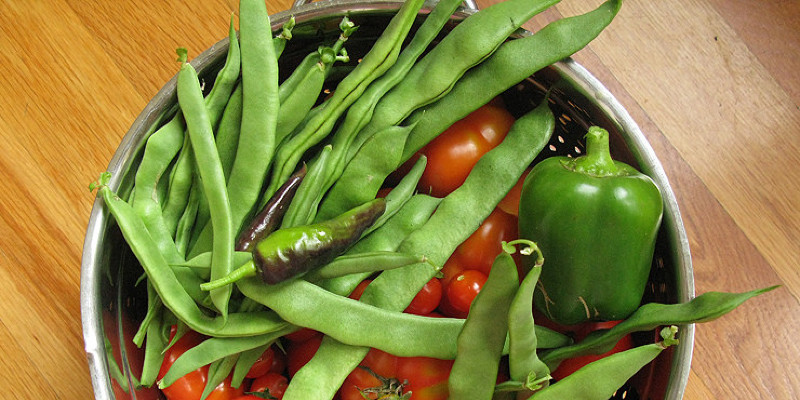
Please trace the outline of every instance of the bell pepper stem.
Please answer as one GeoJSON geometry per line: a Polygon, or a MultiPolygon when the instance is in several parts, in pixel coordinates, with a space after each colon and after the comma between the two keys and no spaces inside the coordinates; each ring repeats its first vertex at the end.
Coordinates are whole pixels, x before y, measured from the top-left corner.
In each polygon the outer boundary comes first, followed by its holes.
{"type": "Polygon", "coordinates": [[[592,126],[588,130],[585,136],[586,142],[586,154],[571,161],[571,166],[574,171],[580,172],[599,177],[616,175],[619,171],[618,167],[610,154],[609,137],[608,131],[598,126],[592,126]]]}
{"type": "Polygon", "coordinates": [[[234,283],[245,278],[257,276],[257,269],[253,261],[251,260],[236,269],[226,276],[200,285],[201,290],[208,291],[226,286],[226,285],[234,283]]]}

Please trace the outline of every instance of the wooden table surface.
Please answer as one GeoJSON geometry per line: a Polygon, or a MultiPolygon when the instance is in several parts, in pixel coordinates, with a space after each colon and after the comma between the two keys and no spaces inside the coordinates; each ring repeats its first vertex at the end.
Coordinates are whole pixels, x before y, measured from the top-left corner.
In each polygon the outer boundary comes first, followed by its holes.
{"type": "MultiPolygon", "coordinates": [[[[776,284],[784,286],[743,306],[717,321],[698,326],[692,367],[686,399],[800,399],[800,265],[800,72],[800,2],[744,0],[628,0],[611,26],[575,58],[601,79],[638,122],[664,166],[677,196],[692,250],[697,293],[715,290],[740,291],[776,284]]],[[[0,3],[0,229],[0,375],[7,398],[91,399],[92,393],[83,346],[79,300],[80,265],[84,233],[94,196],[85,188],[107,165],[120,140],[144,105],[178,69],[173,50],[185,45],[193,56],[225,36],[229,15],[238,8],[236,0],[185,1],[5,0],[0,3]]],[[[572,15],[587,11],[600,1],[567,0],[529,24],[532,28],[557,15],[572,15]]],[[[290,7],[286,0],[267,0],[271,13],[290,7]]]]}

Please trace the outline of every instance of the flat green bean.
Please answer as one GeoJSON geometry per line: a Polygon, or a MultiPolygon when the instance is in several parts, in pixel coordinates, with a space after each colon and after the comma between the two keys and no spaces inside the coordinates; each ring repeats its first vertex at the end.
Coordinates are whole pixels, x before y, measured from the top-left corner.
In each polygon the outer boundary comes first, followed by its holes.
{"type": "Polygon", "coordinates": [[[519,39],[507,41],[487,59],[479,65],[468,71],[458,80],[449,93],[430,105],[420,108],[407,118],[406,123],[417,123],[404,149],[403,160],[407,160],[427,143],[451,125],[513,86],[526,79],[541,69],[571,55],[584,47],[601,33],[611,22],[621,6],[621,0],[610,0],[593,11],[582,15],[560,19],[551,23],[532,35],[519,39]]]}
{"type": "Polygon", "coordinates": [[[233,228],[236,233],[256,204],[275,150],[275,134],[279,107],[278,92],[278,69],[274,46],[271,41],[272,36],[266,4],[258,0],[241,0],[240,5],[240,36],[243,97],[241,130],[236,154],[227,184],[230,199],[233,228]]]}
{"type": "Polygon", "coordinates": [[[491,400],[508,331],[508,315],[512,300],[519,287],[519,279],[515,262],[509,253],[501,252],[496,258],[485,283],[471,305],[465,323],[457,339],[457,354],[448,380],[449,400],[491,400]]]}
{"type": "Polygon", "coordinates": [[[229,314],[226,322],[221,316],[211,317],[201,310],[186,290],[169,265],[139,217],[129,204],[120,198],[107,186],[110,178],[110,173],[103,173],[98,181],[94,185],[108,210],[116,221],[126,241],[156,290],[164,305],[182,322],[195,331],[206,335],[223,337],[250,336],[275,332],[289,325],[273,312],[265,311],[229,314]]]}
{"type": "MultiPolygon", "coordinates": [[[[394,251],[408,234],[425,223],[438,205],[441,199],[419,194],[412,197],[393,217],[389,219],[378,229],[364,237],[350,248],[344,255],[353,255],[379,251],[394,251]]],[[[373,273],[362,273],[329,279],[319,282],[320,286],[333,293],[344,296],[349,295],[362,280],[373,273]]]]}
{"type": "Polygon", "coordinates": [[[412,128],[400,126],[391,126],[377,133],[361,147],[359,151],[347,165],[339,178],[329,191],[325,200],[320,206],[316,216],[319,221],[329,219],[346,211],[356,205],[361,204],[374,198],[381,187],[386,177],[400,165],[400,159],[405,141],[412,128]]]}
{"type": "Polygon", "coordinates": [[[529,246],[521,251],[523,257],[536,257],[533,266],[523,279],[517,292],[512,301],[508,316],[509,338],[509,376],[513,381],[527,382],[531,376],[538,385],[546,385],[550,377],[550,370],[539,358],[537,353],[539,349],[537,334],[533,314],[533,296],[541,271],[544,259],[540,249],[534,243],[520,240],[515,242],[529,246]]]}
{"type": "Polygon", "coordinates": [[[555,4],[560,0],[506,0],[492,5],[468,17],[451,30],[444,39],[412,67],[403,80],[384,96],[377,105],[369,125],[363,129],[367,132],[399,123],[414,110],[432,102],[446,94],[465,71],[478,64],[493,52],[516,30],[525,22],[535,15],[555,4]]]}
{"type": "Polygon", "coordinates": [[[264,346],[272,343],[285,334],[292,332],[295,328],[287,324],[282,328],[270,333],[244,337],[215,337],[209,338],[188,350],[178,357],[158,384],[160,388],[167,387],[186,374],[199,368],[221,359],[252,349],[264,346]]]}
{"type": "Polygon", "coordinates": [[[639,370],[652,361],[666,348],[679,342],[674,336],[677,331],[677,326],[663,328],[662,333],[663,341],[638,347],[610,355],[587,365],[556,383],[536,392],[527,399],[531,400],[566,399],[591,400],[605,400],[611,398],[617,390],[636,374],[639,370]]]}
{"type": "MultiPolygon", "coordinates": [[[[202,91],[196,71],[189,63],[184,62],[179,73],[177,84],[178,101],[184,113],[191,142],[196,158],[203,161],[197,163],[199,176],[209,207],[213,231],[213,248],[210,279],[218,279],[228,275],[232,270],[232,259],[234,235],[230,203],[221,164],[214,140],[213,129],[203,100],[202,91]]],[[[232,292],[230,286],[211,291],[211,300],[223,317],[227,317],[229,300],[232,292]]]]}
{"type": "Polygon", "coordinates": [[[541,358],[552,371],[565,359],[589,354],[602,354],[609,351],[621,338],[633,332],[642,331],[648,331],[664,325],[679,325],[712,321],[731,311],[749,299],[777,288],[777,286],[770,287],[741,293],[707,292],[685,303],[673,304],[647,303],[643,305],[628,318],[607,331],[599,331],[595,334],[588,336],[580,342],[572,345],[550,350],[541,354],[541,358]]]}

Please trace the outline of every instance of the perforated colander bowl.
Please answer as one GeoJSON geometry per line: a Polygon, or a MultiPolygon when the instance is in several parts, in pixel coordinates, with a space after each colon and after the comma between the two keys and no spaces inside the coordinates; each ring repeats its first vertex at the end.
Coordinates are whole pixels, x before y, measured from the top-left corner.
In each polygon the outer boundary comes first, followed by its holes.
{"type": "MultiPolygon", "coordinates": [[[[651,277],[644,300],[671,303],[689,301],[695,294],[688,242],[675,197],[661,164],[638,126],[611,93],[588,71],[571,59],[566,59],[540,71],[502,94],[511,113],[519,115],[537,105],[547,90],[551,90],[551,108],[559,121],[553,139],[538,158],[568,154],[576,156],[584,151],[583,136],[590,125],[600,125],[611,132],[612,153],[615,158],[633,165],[654,179],[664,195],[665,214],[658,238],[651,277]]],[[[146,307],[146,293],[133,284],[142,272],[100,199],[94,203],[87,230],[82,260],[81,299],[84,339],[92,382],[97,399],[115,399],[108,365],[116,364],[126,374],[128,363],[141,356],[135,346],[123,346],[121,351],[108,354],[105,350],[106,339],[115,343],[128,341],[146,307]]],[[[292,10],[272,15],[271,20],[275,31],[293,15],[298,23],[293,36],[281,58],[281,70],[288,71],[324,40],[337,37],[340,18],[345,14],[361,28],[347,44],[348,51],[354,60],[365,53],[400,6],[401,1],[327,0],[322,2],[296,5],[292,10]]],[[[643,370],[618,394],[618,398],[682,399],[689,373],[694,333],[694,326],[680,326],[681,343],[665,352],[658,360],[643,370]]],[[[131,189],[133,176],[146,138],[152,130],[176,106],[176,85],[174,77],[156,95],[137,118],[119,146],[108,167],[112,175],[111,188],[124,195],[131,189]]],[[[203,79],[210,82],[225,60],[228,42],[225,38],[191,61],[203,79]]],[[[469,5],[456,13],[449,28],[474,11],[469,5]]],[[[634,338],[640,342],[654,341],[654,334],[646,333],[634,338]]],[[[115,398],[136,398],[134,393],[115,398]]],[[[420,20],[429,9],[420,12],[420,20]]]]}

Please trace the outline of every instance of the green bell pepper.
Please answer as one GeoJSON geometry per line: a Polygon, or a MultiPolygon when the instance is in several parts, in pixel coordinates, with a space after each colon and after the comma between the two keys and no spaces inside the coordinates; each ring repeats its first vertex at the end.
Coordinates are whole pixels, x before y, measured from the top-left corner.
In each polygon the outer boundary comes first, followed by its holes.
{"type": "Polygon", "coordinates": [[[591,127],[586,136],[586,154],[577,158],[551,157],[535,165],[524,181],[519,212],[519,237],[537,242],[545,259],[535,300],[536,307],[553,321],[567,325],[593,320],[617,320],[626,318],[639,307],[650,272],[656,239],[663,213],[663,201],[659,189],[650,178],[629,165],[612,159],[609,148],[608,131],[598,127],[591,127]]]}

